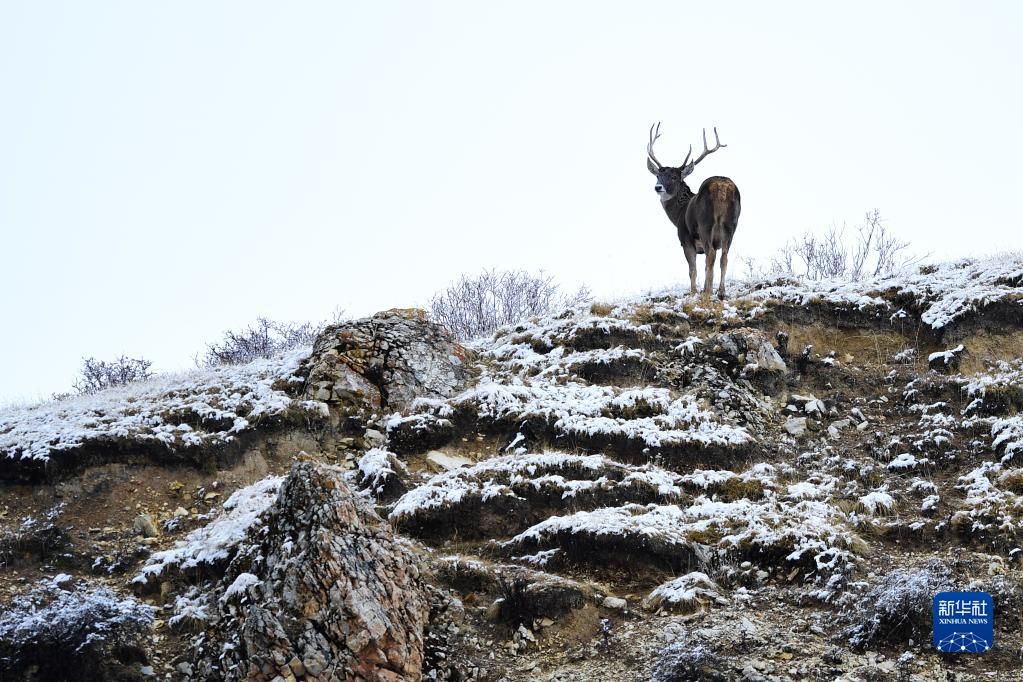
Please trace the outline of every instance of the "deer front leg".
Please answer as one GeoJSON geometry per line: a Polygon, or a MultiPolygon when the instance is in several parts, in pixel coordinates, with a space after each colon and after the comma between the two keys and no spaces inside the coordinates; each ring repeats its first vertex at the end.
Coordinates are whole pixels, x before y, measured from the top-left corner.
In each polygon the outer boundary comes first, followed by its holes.
{"type": "Polygon", "coordinates": [[[703,295],[709,298],[713,290],[714,265],[717,255],[717,250],[709,242],[705,247],[706,252],[705,259],[705,281],[703,295]]]}
{"type": "Polygon", "coordinates": [[[697,292],[697,287],[696,248],[694,244],[683,244],[683,250],[688,266],[690,282],[690,294],[694,296],[697,292]]]}
{"type": "Polygon", "coordinates": [[[725,291],[725,282],[728,259],[728,245],[723,245],[721,250],[720,261],[720,281],[718,293],[718,297],[720,300],[724,300],[726,296],[725,291]]]}

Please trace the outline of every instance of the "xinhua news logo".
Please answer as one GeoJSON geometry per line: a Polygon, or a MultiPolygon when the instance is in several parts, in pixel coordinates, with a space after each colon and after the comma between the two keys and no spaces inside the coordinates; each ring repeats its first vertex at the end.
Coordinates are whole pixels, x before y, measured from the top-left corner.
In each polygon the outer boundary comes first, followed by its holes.
{"type": "Polygon", "coordinates": [[[933,600],[933,640],[935,648],[940,651],[950,653],[982,653],[991,648],[994,642],[994,606],[991,594],[984,592],[943,592],[936,595],[933,600]]]}

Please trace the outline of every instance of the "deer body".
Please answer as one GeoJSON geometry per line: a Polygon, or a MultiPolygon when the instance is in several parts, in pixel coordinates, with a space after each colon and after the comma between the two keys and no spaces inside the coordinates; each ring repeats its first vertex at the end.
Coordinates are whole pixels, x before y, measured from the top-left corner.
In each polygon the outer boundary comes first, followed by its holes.
{"type": "Polygon", "coordinates": [[[652,126],[648,151],[648,169],[658,178],[655,187],[669,220],[676,226],[679,240],[689,267],[691,295],[696,293],[696,255],[705,253],[705,271],[704,294],[709,296],[713,290],[713,270],[718,251],[720,251],[720,282],[717,297],[724,299],[728,254],[736,228],[741,206],[739,191],[731,179],[721,176],[706,178],[695,195],[684,180],[704,157],[722,147],[715,131],[716,147],[708,150],[704,131],[704,153],[690,164],[691,149],[681,167],[666,167],[661,165],[653,154],[652,146],[659,135],[659,123],[656,134],[652,126]]]}

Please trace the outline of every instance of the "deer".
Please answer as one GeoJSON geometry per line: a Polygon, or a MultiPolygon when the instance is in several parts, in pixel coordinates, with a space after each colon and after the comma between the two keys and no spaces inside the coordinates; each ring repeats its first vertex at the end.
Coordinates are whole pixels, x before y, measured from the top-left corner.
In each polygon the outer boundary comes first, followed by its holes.
{"type": "Polygon", "coordinates": [[[690,294],[697,294],[696,255],[705,253],[705,279],[703,292],[708,298],[713,291],[714,263],[720,249],[720,281],[717,298],[724,300],[728,255],[740,212],[740,196],[736,184],[728,177],[714,176],[705,179],[695,195],[684,181],[702,160],[726,145],[720,143],[716,126],[714,130],[715,144],[714,149],[708,148],[706,130],[703,129],[704,151],[691,162],[692,146],[680,167],[663,166],[654,155],[653,147],[660,135],[660,121],[651,126],[647,148],[647,168],[656,178],[655,190],[669,219],[675,226],[689,268],[690,294]]]}

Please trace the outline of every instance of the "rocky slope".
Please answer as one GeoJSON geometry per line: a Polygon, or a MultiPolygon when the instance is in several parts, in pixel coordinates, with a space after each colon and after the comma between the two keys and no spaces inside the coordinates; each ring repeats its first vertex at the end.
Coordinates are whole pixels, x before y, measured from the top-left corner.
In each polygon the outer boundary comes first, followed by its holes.
{"type": "Polygon", "coordinates": [[[666,291],[615,303],[600,302],[520,324],[464,348],[417,312],[398,310],[328,328],[309,351],[271,361],[169,377],[101,395],[0,412],[0,666],[2,679],[76,679],[71,671],[88,669],[93,679],[411,680],[1014,679],[1023,643],[1019,532],[1023,518],[1023,363],[1023,259],[1003,258],[953,263],[868,283],[756,282],[722,305],[666,291]],[[996,602],[996,648],[980,656],[941,656],[930,647],[930,599],[949,588],[988,590],[996,602]]]}

